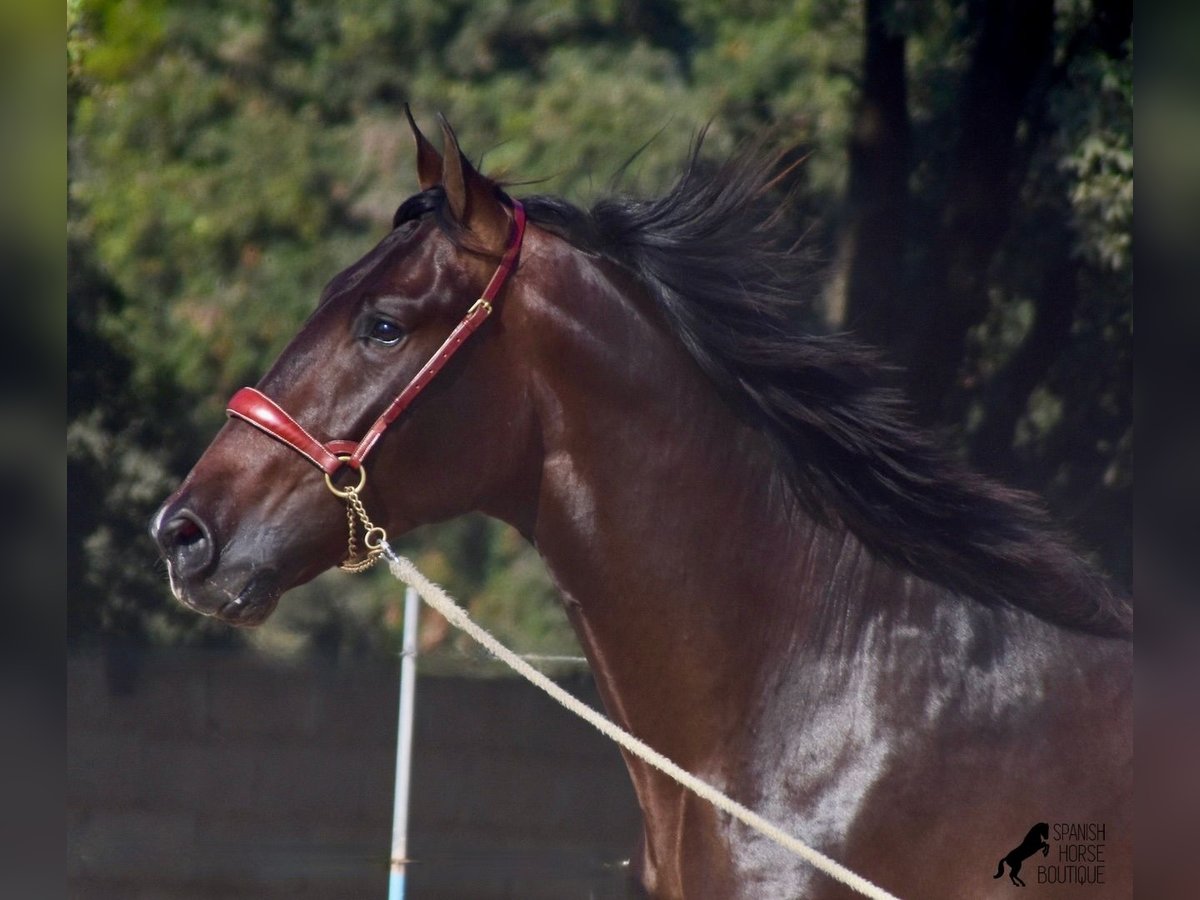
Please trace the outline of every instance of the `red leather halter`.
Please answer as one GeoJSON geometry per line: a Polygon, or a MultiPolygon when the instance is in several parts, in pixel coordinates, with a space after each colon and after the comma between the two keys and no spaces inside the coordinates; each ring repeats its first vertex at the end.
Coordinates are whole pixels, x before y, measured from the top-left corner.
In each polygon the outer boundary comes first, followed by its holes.
{"type": "Polygon", "coordinates": [[[386,430],[417,397],[492,312],[494,303],[518,259],[525,229],[526,217],[522,205],[513,199],[513,229],[510,243],[483,293],[437,351],[381,414],[360,441],[334,440],[322,444],[276,403],[254,387],[245,387],[236,392],[227,404],[227,415],[241,419],[295,450],[329,476],[345,465],[360,470],[365,458],[386,430]]]}

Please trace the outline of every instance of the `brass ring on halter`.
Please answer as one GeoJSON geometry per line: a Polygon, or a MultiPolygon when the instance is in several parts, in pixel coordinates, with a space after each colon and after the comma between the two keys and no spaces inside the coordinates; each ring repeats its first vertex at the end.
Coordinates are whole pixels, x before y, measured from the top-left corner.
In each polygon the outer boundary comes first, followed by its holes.
{"type": "Polygon", "coordinates": [[[367,548],[372,551],[380,549],[387,538],[385,530],[382,527],[374,526],[367,531],[363,538],[364,543],[367,548]]]}
{"type": "MultiPolygon", "coordinates": [[[[360,465],[358,468],[359,474],[359,481],[357,485],[353,487],[345,489],[341,489],[334,485],[330,473],[325,473],[325,482],[330,491],[336,496],[340,498],[346,498],[352,495],[359,493],[365,485],[366,481],[366,473],[365,466],[360,465]]],[[[343,462],[348,462],[352,457],[349,455],[339,455],[337,458],[343,462]]]]}

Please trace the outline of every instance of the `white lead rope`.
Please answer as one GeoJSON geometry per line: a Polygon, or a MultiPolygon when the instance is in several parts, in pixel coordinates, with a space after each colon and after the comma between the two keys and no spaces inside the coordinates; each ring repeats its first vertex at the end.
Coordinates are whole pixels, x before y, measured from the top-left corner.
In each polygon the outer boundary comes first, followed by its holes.
{"type": "Polygon", "coordinates": [[[899,900],[895,896],[804,843],[682,768],[618,726],[602,714],[580,701],[499,642],[494,636],[473,621],[465,610],[438,586],[421,573],[407,557],[399,557],[384,540],[382,551],[394,576],[415,589],[422,598],[452,624],[466,633],[493,655],[628,751],[741,822],[807,861],[820,870],[859,893],[874,900],[899,900]]]}

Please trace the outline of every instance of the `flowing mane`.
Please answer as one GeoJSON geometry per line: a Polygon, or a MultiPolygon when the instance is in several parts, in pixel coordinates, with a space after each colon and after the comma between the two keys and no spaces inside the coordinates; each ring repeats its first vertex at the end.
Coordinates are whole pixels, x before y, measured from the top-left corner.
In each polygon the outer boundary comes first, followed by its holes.
{"type": "Polygon", "coordinates": [[[555,197],[534,197],[524,202],[531,219],[582,249],[602,255],[635,273],[657,300],[673,332],[724,396],[769,435],[789,482],[810,512],[827,522],[841,520],[877,557],[989,604],[1006,601],[1063,626],[1125,637],[1132,633],[1132,609],[1054,530],[1037,496],[1004,487],[971,471],[914,424],[903,395],[889,384],[892,373],[875,352],[842,335],[807,333],[796,324],[814,280],[803,257],[782,249],[778,211],[764,205],[764,195],[779,174],[776,160],[751,149],[714,168],[703,165],[698,140],[682,176],[665,195],[651,200],[606,197],[585,212],[555,197]]]}
{"type": "MultiPolygon", "coordinates": [[[[1037,496],[1005,487],[973,472],[914,423],[906,399],[891,383],[894,374],[875,352],[843,334],[814,334],[800,323],[815,281],[804,256],[787,250],[779,212],[765,196],[781,175],[778,159],[752,147],[714,168],[701,159],[701,135],[680,179],[658,199],[604,198],[585,211],[557,197],[537,196],[522,200],[531,220],[585,251],[605,257],[633,273],[657,301],[671,330],[729,403],[769,435],[786,480],[810,513],[827,524],[844,523],[878,558],[985,603],[1012,603],[1058,625],[1121,638],[1132,635],[1132,606],[1056,532],[1037,496]]],[[[397,223],[432,210],[444,221],[440,187],[408,200],[396,213],[397,223]]],[[[451,237],[462,238],[443,223],[451,237]]]]}

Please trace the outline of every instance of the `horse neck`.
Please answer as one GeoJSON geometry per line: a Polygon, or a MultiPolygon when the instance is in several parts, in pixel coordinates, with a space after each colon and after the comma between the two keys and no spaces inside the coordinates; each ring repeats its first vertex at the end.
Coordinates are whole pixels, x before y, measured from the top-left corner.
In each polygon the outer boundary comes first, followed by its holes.
{"type": "MultiPolygon", "coordinates": [[[[846,529],[814,522],[789,490],[768,440],[724,403],[655,313],[654,304],[619,272],[576,260],[524,290],[521,304],[510,306],[505,335],[523,370],[537,428],[525,509],[509,516],[537,546],[558,585],[610,716],[649,745],[716,787],[778,819],[802,811],[808,834],[841,840],[863,796],[894,755],[934,734],[987,733],[996,716],[1025,716],[1032,691],[1057,683],[1069,696],[1083,696],[1095,685],[1073,670],[1068,657],[1082,658],[1054,628],[1023,612],[978,603],[879,561],[846,529]]],[[[626,757],[645,822],[643,869],[671,892],[670,871],[686,869],[680,835],[700,833],[719,844],[728,834],[713,813],[648,766],[626,757]]],[[[530,258],[544,250],[535,232],[530,258]]]]}
{"type": "Polygon", "coordinates": [[[811,638],[816,633],[828,654],[850,656],[863,595],[881,590],[919,592],[919,582],[876,563],[845,530],[825,528],[804,513],[785,481],[766,438],[722,401],[673,336],[665,333],[650,301],[620,273],[590,264],[567,267],[526,301],[536,336],[522,352],[535,373],[529,389],[538,407],[543,457],[531,535],[561,591],[610,713],[644,740],[686,766],[720,780],[723,753],[761,713],[784,666],[817,652],[811,638]]]}

